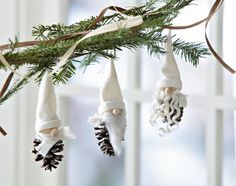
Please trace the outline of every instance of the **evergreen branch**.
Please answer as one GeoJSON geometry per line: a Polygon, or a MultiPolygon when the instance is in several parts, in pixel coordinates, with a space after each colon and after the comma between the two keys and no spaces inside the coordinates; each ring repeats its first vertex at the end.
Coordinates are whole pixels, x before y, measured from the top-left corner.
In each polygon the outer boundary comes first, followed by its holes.
{"type": "MultiPolygon", "coordinates": [[[[90,65],[97,62],[98,57],[111,58],[117,58],[117,51],[121,51],[125,48],[133,50],[142,47],[147,47],[148,52],[152,55],[158,56],[164,53],[164,49],[163,47],[166,40],[166,36],[161,35],[165,25],[171,25],[171,21],[178,15],[183,8],[191,4],[194,0],[149,0],[146,4],[124,11],[123,13],[128,16],[142,15],[144,22],[142,25],[131,29],[122,29],[117,31],[95,36],[85,40],[79,44],[73,54],[68,60],[59,73],[53,75],[54,83],[64,83],[75,74],[77,68],[85,70],[90,65]]],[[[88,29],[96,18],[92,17],[68,26],[61,24],[54,24],[50,26],[39,25],[33,28],[32,34],[38,42],[33,42],[32,46],[27,45],[27,47],[18,49],[18,40],[16,37],[15,42],[10,41],[9,49],[4,50],[4,56],[10,64],[17,69],[24,65],[29,65],[28,76],[32,79],[39,83],[47,68],[53,70],[54,66],[58,63],[61,56],[77,41],[83,37],[82,33],[88,33],[88,29]]],[[[195,43],[189,43],[178,39],[173,44],[175,52],[195,66],[199,63],[199,59],[209,54],[206,49],[201,44],[195,43]]],[[[120,14],[115,13],[108,16],[104,16],[97,24],[93,26],[93,29],[124,19],[120,14]]],[[[12,86],[4,96],[5,97],[0,98],[0,104],[7,99],[15,92],[22,88],[29,80],[25,78],[12,86]]],[[[0,69],[5,67],[0,63],[0,69]]]]}
{"type": "Polygon", "coordinates": [[[182,41],[181,39],[177,39],[177,40],[173,42],[173,46],[174,52],[182,58],[183,58],[187,61],[188,61],[193,64],[193,66],[197,67],[198,63],[199,65],[199,60],[200,58],[204,58],[205,56],[210,55],[209,50],[202,46],[202,43],[198,43],[194,42],[193,43],[182,41]]]}
{"type": "Polygon", "coordinates": [[[30,71],[32,72],[28,72],[25,77],[20,80],[19,82],[15,82],[12,86],[3,96],[3,97],[0,98],[0,105],[4,103],[3,102],[10,98],[12,95],[24,87],[24,85],[25,85],[29,82],[29,78],[30,78],[34,75],[35,75],[36,72],[30,71]]]}

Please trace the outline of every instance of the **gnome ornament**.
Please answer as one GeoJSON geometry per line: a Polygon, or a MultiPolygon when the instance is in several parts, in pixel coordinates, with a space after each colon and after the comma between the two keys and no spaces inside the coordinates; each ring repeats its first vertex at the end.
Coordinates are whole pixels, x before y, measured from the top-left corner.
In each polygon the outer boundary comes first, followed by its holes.
{"type": "Polygon", "coordinates": [[[173,54],[172,45],[171,33],[170,30],[167,39],[165,47],[166,53],[165,60],[161,69],[161,79],[157,83],[157,89],[153,97],[154,98],[151,110],[150,119],[150,123],[153,125],[158,125],[159,129],[159,135],[163,136],[168,133],[169,133],[178,127],[183,115],[183,109],[187,104],[186,96],[180,92],[182,88],[182,83],[179,70],[173,54]]]}
{"type": "Polygon", "coordinates": [[[38,102],[36,112],[36,123],[35,125],[36,137],[33,142],[34,146],[32,152],[35,156],[35,161],[42,161],[43,163],[42,168],[52,171],[53,168],[57,168],[57,166],[64,156],[60,154],[64,149],[63,141],[66,139],[72,139],[76,137],[70,132],[69,127],[61,127],[61,122],[57,115],[56,98],[52,78],[50,71],[47,71],[42,79],[39,90],[38,102]]]}
{"type": "Polygon", "coordinates": [[[89,118],[88,122],[94,125],[95,135],[98,141],[98,145],[99,145],[104,154],[111,156],[120,155],[121,151],[122,141],[124,141],[124,137],[126,129],[126,116],[125,105],[123,101],[122,95],[117,76],[113,60],[112,59],[108,66],[105,80],[100,90],[100,99],[101,103],[98,110],[98,114],[96,114],[92,117],[89,118]]]}

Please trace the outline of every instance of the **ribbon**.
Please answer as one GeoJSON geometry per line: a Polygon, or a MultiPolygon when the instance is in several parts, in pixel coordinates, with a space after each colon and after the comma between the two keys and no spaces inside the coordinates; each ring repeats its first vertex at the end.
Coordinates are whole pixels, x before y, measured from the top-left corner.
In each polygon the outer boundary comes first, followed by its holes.
{"type": "Polygon", "coordinates": [[[24,78],[24,76],[14,70],[11,66],[7,61],[4,56],[3,56],[1,52],[0,53],[0,62],[2,62],[2,63],[5,67],[11,71],[11,72],[7,78],[3,86],[3,87],[0,92],[0,98],[2,97],[8,88],[12,79],[14,74],[15,74],[19,76],[24,78]]]}
{"type": "MultiPolygon", "coordinates": [[[[66,64],[66,62],[68,59],[72,54],[78,45],[80,43],[86,39],[90,38],[91,37],[107,33],[116,31],[120,29],[127,29],[135,27],[142,24],[143,23],[143,19],[141,15],[133,17],[129,17],[125,20],[122,20],[117,22],[102,26],[92,31],[83,37],[72,46],[62,57],[59,62],[54,68],[53,72],[51,73],[57,72],[62,66],[66,64]]],[[[106,11],[106,10],[107,9],[103,10],[106,11]]]]}
{"type": "Polygon", "coordinates": [[[40,152],[40,154],[41,154],[45,157],[49,151],[55,144],[57,141],[62,140],[75,139],[76,137],[71,131],[69,127],[60,127],[58,131],[58,135],[54,136],[51,136],[51,134],[43,134],[41,133],[36,136],[36,138],[42,140],[41,144],[40,145],[36,147],[36,150],[40,152]]]}
{"type": "Polygon", "coordinates": [[[0,60],[6,68],[7,68],[12,72],[17,75],[21,77],[25,77],[24,76],[14,70],[11,66],[7,61],[4,56],[3,56],[1,52],[0,53],[0,60]]]}
{"type": "Polygon", "coordinates": [[[222,5],[224,1],[225,0],[216,0],[213,5],[209,12],[208,16],[207,17],[203,19],[193,23],[189,25],[181,26],[163,26],[163,28],[171,29],[171,30],[175,29],[179,30],[182,29],[186,29],[194,27],[201,24],[201,23],[205,22],[205,39],[209,49],[214,56],[220,64],[230,72],[233,74],[236,72],[234,69],[224,62],[224,61],[218,54],[214,49],[211,44],[208,38],[207,33],[207,28],[208,24],[211,19],[219,9],[222,5]]]}
{"type": "MultiPolygon", "coordinates": [[[[212,46],[207,36],[206,31],[208,24],[212,17],[218,10],[221,6],[223,4],[224,0],[216,0],[211,8],[207,17],[191,24],[190,25],[180,26],[172,26],[166,25],[162,26],[163,28],[170,29],[186,29],[197,26],[198,25],[206,21],[205,26],[205,39],[210,51],[221,65],[234,75],[236,71],[224,62],[223,60],[217,53],[212,46]]],[[[75,37],[76,36],[80,35],[84,35],[90,33],[92,28],[97,25],[98,22],[101,21],[105,14],[107,10],[113,10],[117,12],[123,13],[127,11],[127,9],[115,6],[110,6],[105,8],[104,8],[96,18],[93,23],[89,26],[87,31],[80,32],[68,35],[62,36],[59,37],[51,40],[43,41],[35,41],[21,42],[16,44],[16,47],[22,47],[31,46],[44,43],[48,43],[75,37]]],[[[72,46],[66,53],[64,56],[63,60],[59,66],[60,67],[62,67],[60,66],[66,62],[64,62],[66,55],[68,55],[73,53],[73,48],[74,50],[78,44],[75,44],[76,46],[72,46]]],[[[8,49],[10,45],[2,45],[1,47],[0,45],[0,50],[8,49]]],[[[148,14],[144,14],[144,16],[150,14],[146,13],[148,14]]]]}

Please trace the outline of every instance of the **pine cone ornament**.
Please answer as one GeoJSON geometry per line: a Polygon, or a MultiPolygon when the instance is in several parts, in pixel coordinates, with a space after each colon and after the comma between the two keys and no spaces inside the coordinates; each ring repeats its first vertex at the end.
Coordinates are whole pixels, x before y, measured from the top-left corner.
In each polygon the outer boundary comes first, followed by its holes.
{"type": "Polygon", "coordinates": [[[100,104],[98,109],[98,113],[93,116],[89,118],[88,123],[94,124],[95,134],[98,141],[98,145],[99,145],[103,153],[107,155],[112,156],[120,155],[122,151],[122,144],[124,140],[125,133],[127,124],[126,123],[126,115],[125,104],[123,100],[122,94],[119,83],[114,63],[112,58],[107,67],[103,84],[101,85],[100,92],[100,104]]]}
{"type": "Polygon", "coordinates": [[[98,145],[99,145],[102,152],[107,155],[111,156],[115,156],[115,153],[110,141],[109,137],[109,133],[106,127],[106,124],[103,122],[94,127],[95,133],[95,135],[98,141],[98,145]]]}
{"type": "Polygon", "coordinates": [[[159,133],[162,137],[166,134],[171,132],[179,126],[179,122],[181,122],[183,114],[184,107],[186,107],[187,103],[186,96],[180,92],[182,88],[182,83],[178,66],[175,60],[172,48],[171,32],[168,33],[165,49],[166,49],[166,57],[161,69],[161,77],[157,84],[157,88],[155,93],[153,97],[153,102],[151,110],[150,119],[150,123],[154,125],[158,125],[159,129],[159,133]]]}
{"type": "Polygon", "coordinates": [[[32,151],[35,155],[35,161],[43,161],[42,168],[52,171],[53,167],[55,170],[62,159],[63,155],[58,154],[63,151],[64,147],[63,141],[67,139],[74,139],[75,135],[71,133],[70,128],[61,126],[61,122],[57,114],[56,97],[53,84],[52,77],[50,71],[46,71],[45,75],[43,77],[40,85],[39,90],[38,102],[36,112],[36,124],[35,122],[36,139],[33,140],[33,146],[34,146],[32,151]]]}
{"type": "Polygon", "coordinates": [[[33,141],[33,145],[34,147],[32,151],[33,154],[35,154],[35,160],[36,162],[41,161],[43,162],[42,168],[46,169],[44,170],[48,170],[52,171],[53,168],[56,169],[60,161],[62,161],[62,158],[65,156],[58,154],[64,150],[64,145],[62,140],[57,141],[48,152],[45,157],[41,154],[40,153],[36,148],[40,145],[42,141],[38,139],[34,139],[33,141]]]}

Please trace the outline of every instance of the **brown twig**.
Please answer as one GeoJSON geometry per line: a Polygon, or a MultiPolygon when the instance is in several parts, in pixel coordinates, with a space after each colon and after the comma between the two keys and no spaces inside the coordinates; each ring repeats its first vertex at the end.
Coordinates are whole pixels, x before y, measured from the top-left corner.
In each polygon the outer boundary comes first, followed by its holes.
{"type": "Polygon", "coordinates": [[[7,135],[6,131],[0,126],[0,133],[5,136],[7,135]]]}
{"type": "MultiPolygon", "coordinates": [[[[56,42],[62,40],[66,40],[80,35],[84,35],[89,33],[91,31],[89,30],[87,31],[77,32],[72,34],[64,35],[50,40],[34,41],[28,41],[15,43],[17,44],[13,47],[18,48],[32,46],[42,44],[47,44],[56,42]]],[[[11,48],[11,44],[0,45],[0,50],[6,50],[11,48]]]]}
{"type": "Polygon", "coordinates": [[[12,71],[7,78],[3,86],[3,87],[0,92],[0,99],[2,97],[8,88],[13,77],[14,73],[12,71]]]}

